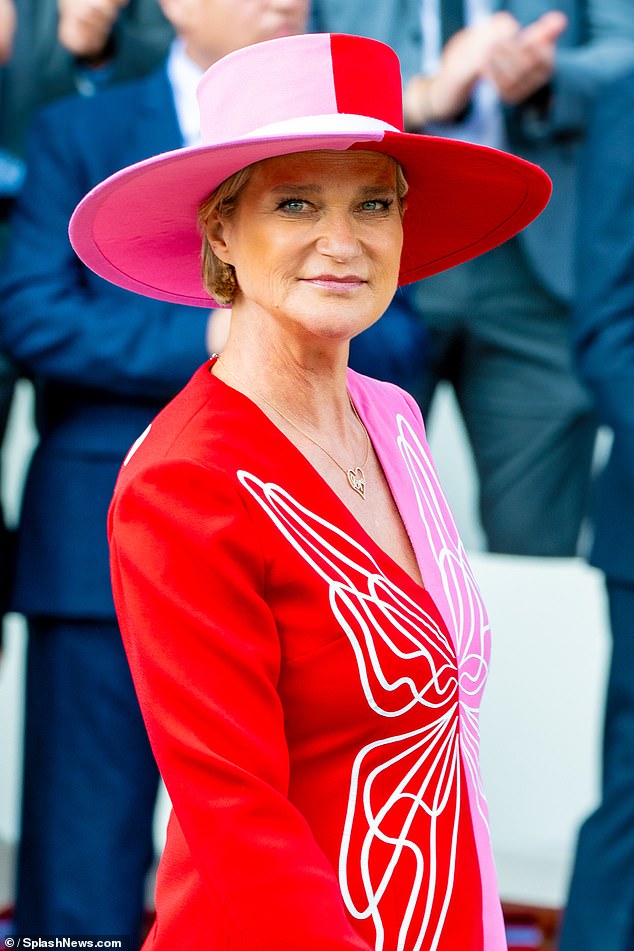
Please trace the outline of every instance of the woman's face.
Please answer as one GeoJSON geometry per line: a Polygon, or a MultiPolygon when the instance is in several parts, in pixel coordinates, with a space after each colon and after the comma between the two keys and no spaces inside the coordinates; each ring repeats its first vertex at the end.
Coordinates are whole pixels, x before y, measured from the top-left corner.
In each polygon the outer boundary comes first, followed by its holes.
{"type": "Polygon", "coordinates": [[[386,309],[397,287],[403,235],[396,184],[396,163],[387,156],[367,151],[323,151],[300,153],[269,159],[258,164],[239,198],[235,213],[228,221],[212,223],[208,232],[215,254],[235,268],[239,289],[234,305],[234,314],[245,312],[262,323],[269,319],[277,328],[296,335],[347,341],[376,321],[386,309]]]}

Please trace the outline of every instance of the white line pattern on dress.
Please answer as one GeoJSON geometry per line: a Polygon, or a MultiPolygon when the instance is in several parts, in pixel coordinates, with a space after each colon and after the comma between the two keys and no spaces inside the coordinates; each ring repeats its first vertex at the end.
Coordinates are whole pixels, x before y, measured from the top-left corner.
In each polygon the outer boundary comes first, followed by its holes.
{"type": "Polygon", "coordinates": [[[435,619],[384,574],[370,554],[350,536],[303,506],[280,486],[264,482],[243,469],[237,477],[299,554],[327,582],[331,608],[354,650],[364,694],[371,709],[382,718],[402,718],[425,707],[424,724],[368,744],[359,751],[353,764],[339,865],[339,879],[344,901],[351,915],[359,919],[372,918],[376,934],[375,951],[416,951],[437,949],[449,906],[455,875],[463,761],[480,791],[477,763],[477,701],[486,667],[483,652],[473,648],[484,645],[476,621],[484,618],[481,601],[429,458],[404,418],[398,416],[398,445],[415,489],[419,513],[441,573],[456,632],[456,648],[435,619]],[[398,933],[386,934],[381,904],[389,890],[398,862],[408,856],[415,861],[409,888],[393,889],[389,900],[402,903],[398,933]],[[450,847],[437,849],[440,822],[450,847]]]}
{"type": "Polygon", "coordinates": [[[407,420],[399,413],[397,420],[399,449],[406,465],[414,490],[421,523],[439,569],[446,606],[451,620],[450,627],[455,633],[459,672],[459,691],[461,710],[461,744],[466,767],[477,795],[477,809],[488,829],[488,816],[479,767],[479,707],[488,672],[488,660],[490,645],[490,626],[485,607],[454,520],[446,501],[429,454],[407,420]]]}

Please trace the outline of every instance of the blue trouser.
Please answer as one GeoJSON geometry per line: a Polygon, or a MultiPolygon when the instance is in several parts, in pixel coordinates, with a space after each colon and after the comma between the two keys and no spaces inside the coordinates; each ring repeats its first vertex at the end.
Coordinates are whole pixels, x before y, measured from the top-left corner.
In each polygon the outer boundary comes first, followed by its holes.
{"type": "Polygon", "coordinates": [[[606,695],[604,734],[602,793],[600,805],[582,826],[579,835],[567,905],[564,915],[559,947],[560,951],[634,951],[634,586],[607,580],[612,636],[612,651],[606,695]]]}
{"type": "Polygon", "coordinates": [[[158,774],[143,725],[119,632],[114,622],[38,619],[30,621],[27,666],[22,836],[19,850],[16,907],[16,935],[126,935],[132,949],[138,944],[143,910],[145,879],[153,857],[152,826],[158,774]]]}

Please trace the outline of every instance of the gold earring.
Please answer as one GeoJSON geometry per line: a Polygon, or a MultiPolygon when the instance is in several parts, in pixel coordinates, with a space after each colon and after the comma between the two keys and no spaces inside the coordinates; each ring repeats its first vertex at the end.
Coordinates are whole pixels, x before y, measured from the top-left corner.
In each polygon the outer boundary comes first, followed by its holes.
{"type": "Polygon", "coordinates": [[[223,301],[229,302],[233,301],[238,286],[234,268],[231,264],[218,260],[217,273],[215,283],[215,289],[223,301]]]}

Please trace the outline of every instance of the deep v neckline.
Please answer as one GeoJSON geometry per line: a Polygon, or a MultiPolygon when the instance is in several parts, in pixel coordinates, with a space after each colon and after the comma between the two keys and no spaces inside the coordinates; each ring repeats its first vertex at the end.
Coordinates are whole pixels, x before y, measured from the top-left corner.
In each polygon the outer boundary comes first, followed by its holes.
{"type": "Polygon", "coordinates": [[[226,388],[243,400],[264,419],[276,437],[280,438],[300,465],[307,468],[315,479],[319,480],[323,491],[327,493],[337,506],[343,509],[354,530],[350,529],[351,537],[361,537],[364,544],[373,550],[373,559],[377,563],[384,562],[389,566],[390,574],[397,573],[417,592],[419,598],[422,592],[426,598],[431,596],[424,581],[425,577],[417,549],[409,529],[406,517],[399,503],[389,471],[389,463],[386,467],[386,454],[373,438],[372,431],[364,412],[351,393],[351,400],[367,432],[404,531],[407,538],[419,572],[420,580],[415,578],[381,546],[363,525],[341,497],[313,464],[286,434],[250,396],[221,379],[211,372],[214,363],[208,363],[209,376],[217,384],[226,388]],[[375,558],[378,551],[380,558],[375,558]]]}

